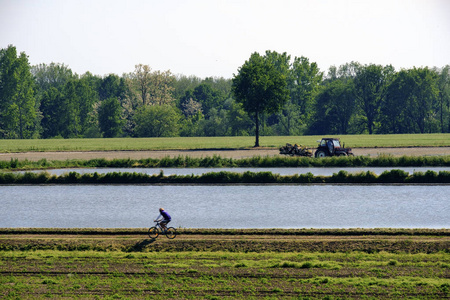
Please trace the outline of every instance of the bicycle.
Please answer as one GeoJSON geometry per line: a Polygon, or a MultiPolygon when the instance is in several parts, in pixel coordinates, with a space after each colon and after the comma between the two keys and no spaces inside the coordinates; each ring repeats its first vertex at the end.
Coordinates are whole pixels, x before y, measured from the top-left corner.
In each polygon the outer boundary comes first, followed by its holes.
{"type": "Polygon", "coordinates": [[[167,236],[166,237],[170,239],[174,239],[177,235],[177,232],[174,227],[169,227],[164,230],[160,224],[161,221],[153,221],[156,223],[155,226],[149,228],[148,232],[148,236],[153,239],[156,239],[159,235],[163,234],[167,236]]]}

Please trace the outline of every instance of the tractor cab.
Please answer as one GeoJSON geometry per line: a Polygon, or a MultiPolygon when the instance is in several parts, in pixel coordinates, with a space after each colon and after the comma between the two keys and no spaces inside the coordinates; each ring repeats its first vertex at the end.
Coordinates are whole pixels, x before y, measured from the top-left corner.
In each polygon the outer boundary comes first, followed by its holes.
{"type": "Polygon", "coordinates": [[[337,156],[342,156],[353,155],[351,148],[345,148],[341,147],[340,140],[336,138],[322,138],[322,140],[318,141],[319,143],[318,147],[315,153],[315,157],[337,156]]]}

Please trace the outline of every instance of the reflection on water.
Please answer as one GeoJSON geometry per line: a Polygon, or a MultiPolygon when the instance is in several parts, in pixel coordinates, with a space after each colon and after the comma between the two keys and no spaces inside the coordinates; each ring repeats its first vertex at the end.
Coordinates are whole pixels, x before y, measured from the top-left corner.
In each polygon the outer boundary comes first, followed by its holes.
{"type": "Polygon", "coordinates": [[[450,186],[374,186],[279,186],[275,185],[237,186],[153,186],[113,185],[85,186],[81,185],[29,186],[0,186],[0,227],[99,227],[114,228],[123,227],[138,228],[150,226],[157,215],[159,206],[165,207],[174,218],[171,226],[197,228],[351,228],[356,227],[367,228],[382,227],[405,228],[450,228],[450,207],[448,199],[450,192],[450,186]]]}

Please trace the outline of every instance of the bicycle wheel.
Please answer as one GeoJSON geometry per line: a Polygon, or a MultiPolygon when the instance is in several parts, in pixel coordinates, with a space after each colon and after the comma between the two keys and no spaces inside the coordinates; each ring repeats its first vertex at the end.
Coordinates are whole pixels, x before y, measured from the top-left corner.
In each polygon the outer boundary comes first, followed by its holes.
{"type": "Polygon", "coordinates": [[[174,239],[176,237],[177,233],[175,229],[176,228],[171,227],[167,228],[167,229],[165,233],[166,237],[170,239],[174,239]]]}
{"type": "Polygon", "coordinates": [[[149,228],[148,232],[148,236],[153,239],[157,238],[158,237],[160,233],[157,227],[152,227],[150,228],[149,228]]]}

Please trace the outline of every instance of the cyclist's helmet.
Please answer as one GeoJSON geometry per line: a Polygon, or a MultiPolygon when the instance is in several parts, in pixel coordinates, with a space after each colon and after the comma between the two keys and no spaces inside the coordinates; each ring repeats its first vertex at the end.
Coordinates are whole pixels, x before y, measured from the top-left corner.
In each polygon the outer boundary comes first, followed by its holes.
{"type": "Polygon", "coordinates": [[[159,208],[160,213],[162,211],[164,211],[164,208],[159,208]]]}

